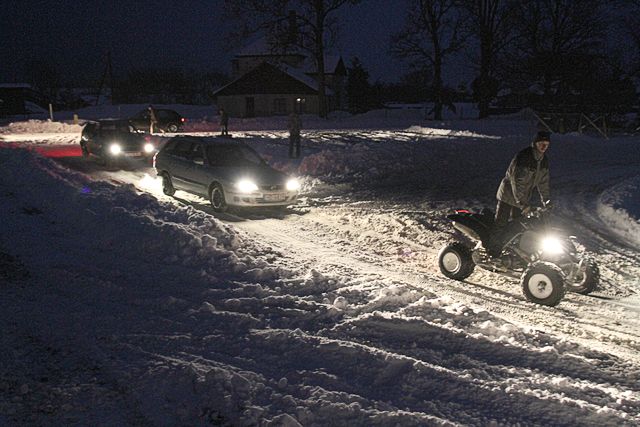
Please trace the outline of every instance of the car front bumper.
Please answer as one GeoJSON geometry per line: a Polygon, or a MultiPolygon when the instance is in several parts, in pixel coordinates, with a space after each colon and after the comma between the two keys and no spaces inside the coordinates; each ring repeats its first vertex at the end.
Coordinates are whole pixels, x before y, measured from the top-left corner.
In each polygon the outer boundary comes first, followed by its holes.
{"type": "Polygon", "coordinates": [[[238,193],[229,193],[225,194],[226,203],[231,206],[252,207],[285,206],[297,203],[298,192],[284,192],[268,193],[252,193],[248,194],[238,193]]]}

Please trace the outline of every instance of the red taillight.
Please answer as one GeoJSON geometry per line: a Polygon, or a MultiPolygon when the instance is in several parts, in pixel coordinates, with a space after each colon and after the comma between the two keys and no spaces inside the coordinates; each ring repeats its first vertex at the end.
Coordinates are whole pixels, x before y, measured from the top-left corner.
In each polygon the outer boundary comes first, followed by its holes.
{"type": "Polygon", "coordinates": [[[465,209],[459,209],[454,211],[459,214],[461,213],[468,214],[472,213],[469,210],[465,209]]]}
{"type": "Polygon", "coordinates": [[[186,118],[181,118],[181,122],[184,122],[182,123],[186,122],[186,118]]]}

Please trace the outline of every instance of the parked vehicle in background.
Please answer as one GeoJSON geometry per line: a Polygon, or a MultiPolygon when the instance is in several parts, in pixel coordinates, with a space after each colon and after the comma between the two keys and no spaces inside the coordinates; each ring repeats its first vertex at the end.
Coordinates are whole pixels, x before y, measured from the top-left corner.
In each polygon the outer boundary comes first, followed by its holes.
{"type": "Polygon", "coordinates": [[[227,138],[209,138],[181,136],[173,138],[163,146],[155,156],[153,164],[158,176],[162,177],[163,193],[171,196],[178,190],[184,190],[207,198],[215,211],[222,212],[231,207],[284,207],[296,203],[300,186],[298,180],[272,168],[252,148],[241,142],[236,142],[227,138]]]}
{"type": "Polygon", "coordinates": [[[82,130],[80,144],[83,157],[88,158],[93,157],[103,164],[110,165],[123,158],[134,158],[149,159],[156,153],[156,145],[146,136],[142,134],[130,131],[128,120],[114,119],[105,119],[94,122],[87,122],[82,130]]]}
{"type": "MultiPolygon", "coordinates": [[[[186,121],[187,120],[174,110],[154,108],[155,113],[157,120],[156,129],[164,132],[175,133],[181,130],[186,121]]],[[[129,123],[133,130],[141,132],[148,132],[150,124],[150,114],[148,109],[144,109],[128,119],[129,123]]]]}

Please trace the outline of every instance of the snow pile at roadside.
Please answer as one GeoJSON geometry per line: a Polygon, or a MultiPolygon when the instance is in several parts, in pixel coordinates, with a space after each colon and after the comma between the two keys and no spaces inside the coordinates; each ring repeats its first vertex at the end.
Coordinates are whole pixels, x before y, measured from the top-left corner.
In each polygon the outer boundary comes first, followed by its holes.
{"type": "Polygon", "coordinates": [[[484,135],[480,134],[470,131],[447,129],[434,128],[419,126],[412,126],[407,129],[408,132],[412,132],[420,134],[436,136],[458,137],[471,138],[482,138],[498,140],[501,137],[494,135],[484,135]]]}
{"type": "Polygon", "coordinates": [[[44,120],[29,120],[27,121],[13,122],[4,127],[0,127],[0,134],[12,134],[17,133],[21,134],[28,133],[50,134],[61,133],[72,133],[79,134],[82,129],[82,125],[77,125],[54,121],[44,120]]]}
{"type": "Polygon", "coordinates": [[[618,234],[627,240],[636,244],[640,244],[640,176],[638,176],[623,182],[610,189],[601,195],[598,205],[598,213],[603,220],[618,234]]]}

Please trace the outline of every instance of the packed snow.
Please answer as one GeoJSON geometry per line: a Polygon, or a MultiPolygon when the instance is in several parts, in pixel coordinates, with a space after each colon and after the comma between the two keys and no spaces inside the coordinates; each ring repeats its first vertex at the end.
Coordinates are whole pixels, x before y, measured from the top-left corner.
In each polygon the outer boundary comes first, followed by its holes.
{"type": "MultiPolygon", "coordinates": [[[[31,147],[77,146],[83,120],[134,114],[142,106],[113,106],[63,114],[64,122],[31,120],[0,127],[0,292],[1,298],[0,425],[281,425],[547,425],[628,426],[640,424],[640,235],[639,144],[636,136],[553,135],[550,151],[554,214],[599,264],[602,282],[592,297],[569,293],[557,307],[537,306],[524,299],[518,281],[477,269],[464,283],[442,277],[436,263],[438,250],[455,235],[445,215],[453,208],[494,208],[496,188],[512,156],[528,144],[537,126],[526,114],[480,121],[454,117],[442,122],[425,121],[420,110],[393,110],[321,120],[305,115],[302,159],[288,160],[285,117],[230,121],[233,137],[256,148],[272,166],[300,177],[304,185],[299,203],[285,212],[251,211],[213,212],[205,199],[182,192],[166,197],[151,166],[140,162],[109,169],[78,157],[45,158],[31,147]]],[[[209,108],[190,107],[181,111],[188,118],[186,134],[215,135],[218,121],[209,108]]]]}

